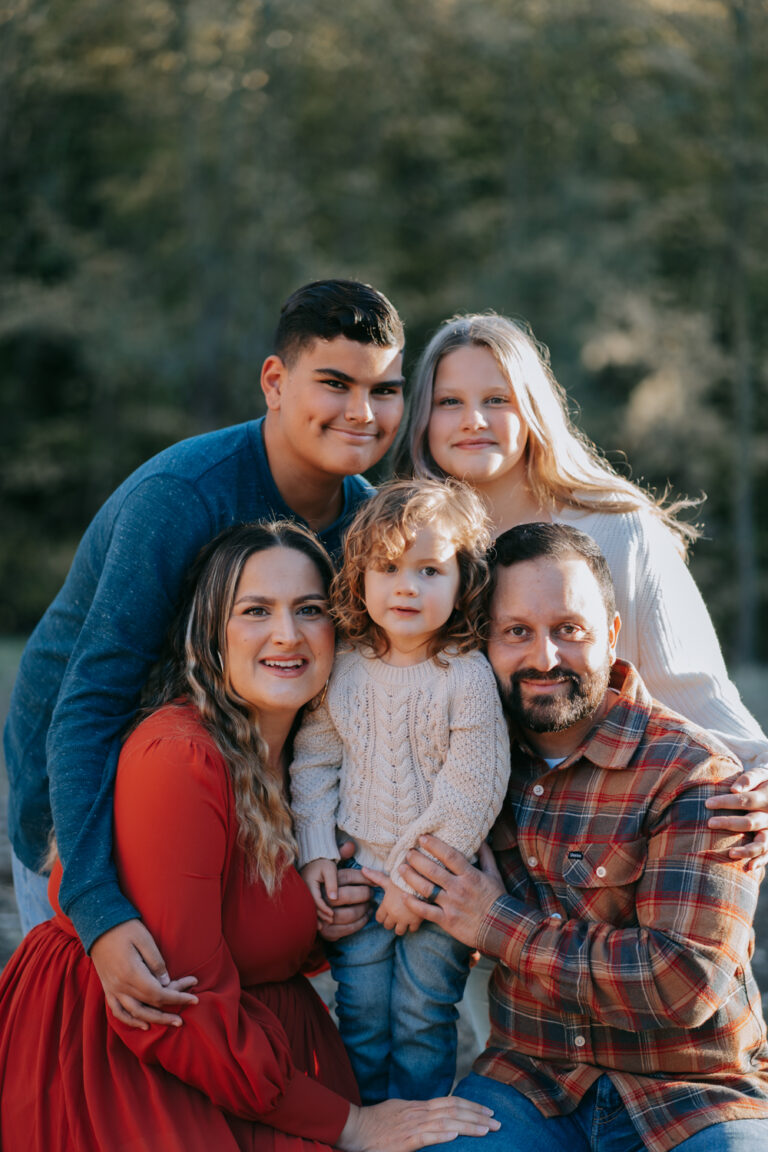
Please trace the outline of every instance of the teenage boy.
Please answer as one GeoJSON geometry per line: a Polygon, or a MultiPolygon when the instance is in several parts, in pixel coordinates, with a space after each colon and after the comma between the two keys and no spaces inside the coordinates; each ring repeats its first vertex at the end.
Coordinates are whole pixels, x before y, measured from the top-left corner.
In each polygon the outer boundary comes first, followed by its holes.
{"type": "Polygon", "coordinates": [[[121,733],[136,708],[139,693],[169,625],[185,573],[201,546],[230,524],[263,518],[294,517],[314,528],[332,553],[339,552],[345,527],[372,489],[359,474],[379,462],[392,442],[403,411],[402,324],[390,301],[370,287],[354,281],[326,280],[296,290],[282,309],[272,352],[261,368],[261,385],[267,404],[266,417],[176,443],[140,467],[108,499],[85,532],[64,586],[39,623],[24,650],[3,739],[9,779],[9,821],[15,885],[24,931],[52,914],[40,870],[53,823],[65,872],[60,893],[61,908],[72,920],[102,979],[110,1008],[124,1021],[180,1023],[180,1018],[146,1007],[145,1000],[171,1009],[192,1001],[188,979],[170,984],[162,958],[134,908],[120,891],[112,858],[112,791],[121,733]]]}

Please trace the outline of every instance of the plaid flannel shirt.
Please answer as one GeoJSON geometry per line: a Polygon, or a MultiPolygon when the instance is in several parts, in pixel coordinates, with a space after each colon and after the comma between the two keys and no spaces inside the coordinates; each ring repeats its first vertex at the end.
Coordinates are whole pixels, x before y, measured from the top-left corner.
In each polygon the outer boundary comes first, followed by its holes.
{"type": "Polygon", "coordinates": [[[486,917],[477,945],[497,961],[490,985],[491,1037],[474,1071],[516,1086],[546,1117],[569,1113],[600,1074],[609,1074],[647,1148],[666,1152],[704,1127],[729,1120],[768,1117],[768,1050],[759,994],[749,966],[754,943],[752,924],[760,878],[727,853],[742,838],[709,830],[704,802],[740,769],[736,760],[711,736],[651,699],[633,665],[617,660],[610,681],[620,698],[574,753],[553,769],[524,746],[513,743],[511,786],[491,840],[508,894],[497,899],[486,917]]]}

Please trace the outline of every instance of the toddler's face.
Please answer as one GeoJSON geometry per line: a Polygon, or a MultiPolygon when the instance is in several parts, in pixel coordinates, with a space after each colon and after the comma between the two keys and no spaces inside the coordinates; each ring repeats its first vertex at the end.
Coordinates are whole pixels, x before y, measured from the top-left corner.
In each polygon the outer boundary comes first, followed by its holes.
{"type": "Polygon", "coordinates": [[[364,583],[365,602],[369,616],[385,632],[391,648],[383,658],[389,663],[402,666],[411,665],[427,659],[430,641],[451,616],[459,594],[460,576],[455,543],[443,526],[435,525],[421,528],[408,548],[398,558],[383,561],[380,565],[366,569],[364,583]]]}

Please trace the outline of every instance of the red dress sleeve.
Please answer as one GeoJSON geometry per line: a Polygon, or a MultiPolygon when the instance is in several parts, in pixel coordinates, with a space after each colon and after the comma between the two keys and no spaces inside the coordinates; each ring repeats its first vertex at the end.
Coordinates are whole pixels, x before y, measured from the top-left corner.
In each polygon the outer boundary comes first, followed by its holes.
{"type": "Polygon", "coordinates": [[[241,985],[240,975],[223,930],[223,891],[236,849],[234,799],[224,761],[203,729],[185,719],[184,710],[171,707],[153,715],[128,738],[121,755],[115,790],[115,851],[123,891],[139,909],[162,954],[171,976],[196,975],[198,1004],[184,1008],[181,1028],[152,1026],[145,1032],[124,1026],[110,1014],[110,1024],[142,1061],[156,1063],[209,1097],[217,1106],[245,1119],[257,1120],[285,1132],[334,1144],[348,1117],[349,1101],[295,1068],[288,1038],[279,1018],[241,985]]]}

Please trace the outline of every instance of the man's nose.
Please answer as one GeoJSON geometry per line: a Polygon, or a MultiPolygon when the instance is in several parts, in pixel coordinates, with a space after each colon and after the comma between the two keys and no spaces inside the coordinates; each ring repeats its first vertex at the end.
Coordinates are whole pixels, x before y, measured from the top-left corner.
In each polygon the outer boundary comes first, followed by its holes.
{"type": "Polygon", "coordinates": [[[549,671],[559,665],[559,651],[551,636],[547,634],[542,634],[535,637],[529,651],[530,664],[540,671],[549,671]]]}

